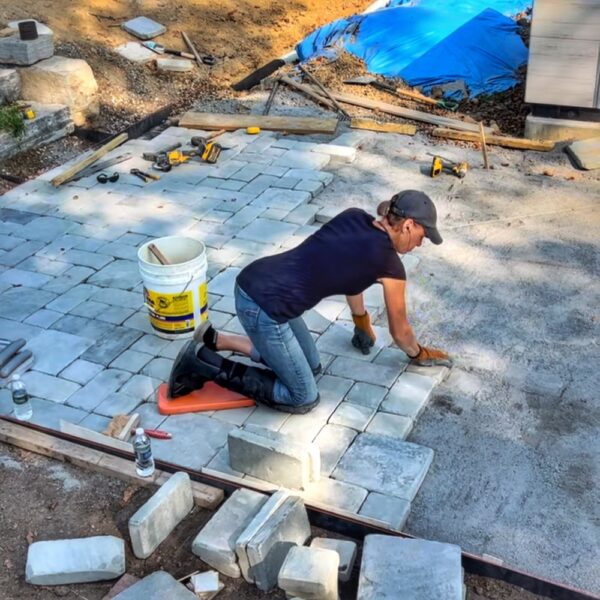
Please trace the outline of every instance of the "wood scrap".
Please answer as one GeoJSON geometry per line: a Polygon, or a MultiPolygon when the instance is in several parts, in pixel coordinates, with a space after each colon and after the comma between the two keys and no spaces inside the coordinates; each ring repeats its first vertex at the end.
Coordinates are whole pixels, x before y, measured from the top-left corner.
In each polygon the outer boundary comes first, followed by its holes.
{"type": "MultiPolygon", "coordinates": [[[[369,109],[375,110],[396,116],[408,119],[459,130],[479,133],[479,125],[473,124],[450,118],[403,107],[359,96],[335,92],[331,92],[332,97],[340,102],[369,109]]],[[[485,128],[486,134],[492,134],[493,130],[490,128],[485,128]]],[[[318,87],[312,89],[317,93],[319,93],[318,87]]]]}
{"type": "Polygon", "coordinates": [[[351,118],[350,128],[389,133],[395,133],[407,135],[415,135],[417,131],[417,127],[412,124],[382,122],[366,119],[351,118]]]}
{"type": "MultiPolygon", "coordinates": [[[[490,145],[497,145],[508,148],[546,152],[554,149],[555,145],[555,141],[545,140],[532,140],[507,136],[491,135],[486,133],[486,143],[490,145]]],[[[437,128],[431,133],[434,137],[473,142],[480,142],[480,134],[466,131],[457,131],[446,128],[437,128]]]]}
{"type": "Polygon", "coordinates": [[[311,87],[304,84],[301,84],[283,75],[280,79],[281,82],[294,89],[304,94],[325,107],[334,111],[336,110],[336,108],[332,101],[325,97],[317,93],[315,93],[311,87]]]}
{"type": "Polygon", "coordinates": [[[188,48],[193,55],[199,67],[202,67],[203,65],[202,59],[190,39],[184,31],[181,31],[181,35],[188,48]]]}
{"type": "Polygon", "coordinates": [[[148,249],[155,257],[161,265],[170,265],[171,263],[154,243],[148,244],[148,249]]]}
{"type": "Polygon", "coordinates": [[[566,147],[567,152],[579,168],[587,170],[600,169],[600,137],[596,137],[577,141],[566,147]]]}
{"type": "Polygon", "coordinates": [[[489,169],[489,164],[486,143],[486,139],[483,122],[479,122],[480,132],[480,139],[482,152],[483,156],[484,166],[485,170],[489,169]]]}
{"type": "Polygon", "coordinates": [[[86,157],[82,159],[51,180],[51,184],[56,187],[68,180],[81,171],[94,163],[100,158],[112,150],[125,142],[129,137],[127,133],[122,133],[114,138],[86,157]]]}
{"type": "Polygon", "coordinates": [[[61,419],[60,422],[60,431],[73,436],[108,447],[133,454],[133,448],[132,444],[111,437],[79,425],[71,423],[61,419]]]}
{"type": "Polygon", "coordinates": [[[329,92],[316,77],[309,72],[301,65],[299,65],[298,68],[313,84],[317,86],[322,93],[334,104],[336,110],[341,114],[343,118],[347,120],[351,120],[350,116],[340,105],[332,96],[329,92]]]}
{"type": "Polygon", "coordinates": [[[130,419],[129,415],[123,414],[115,414],[112,418],[108,424],[103,432],[104,435],[118,439],[129,439],[127,438],[119,438],[119,435],[130,419]]]}
{"type": "Polygon", "coordinates": [[[280,81],[278,77],[274,82],[272,87],[263,112],[263,116],[268,115],[275,97],[280,85],[280,81]]]}
{"type": "Polygon", "coordinates": [[[328,118],[273,116],[209,113],[189,111],[182,116],[179,122],[179,126],[194,129],[210,130],[221,129],[232,131],[253,126],[259,127],[263,130],[279,131],[300,134],[314,134],[318,133],[331,134],[337,130],[338,119],[328,118]]]}

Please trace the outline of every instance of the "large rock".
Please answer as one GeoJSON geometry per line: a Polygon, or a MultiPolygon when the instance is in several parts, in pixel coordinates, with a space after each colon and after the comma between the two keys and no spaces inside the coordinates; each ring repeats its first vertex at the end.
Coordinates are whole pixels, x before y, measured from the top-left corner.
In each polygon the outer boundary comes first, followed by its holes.
{"type": "Polygon", "coordinates": [[[53,57],[21,70],[21,97],[25,100],[51,104],[63,104],[69,107],[75,125],[83,125],[87,116],[98,114],[98,104],[97,95],[98,85],[89,64],[83,60],[57,56],[53,57]]]}
{"type": "Polygon", "coordinates": [[[13,65],[31,65],[37,62],[52,56],[54,52],[53,34],[40,34],[36,39],[30,40],[21,40],[18,33],[16,33],[8,37],[0,38],[0,63],[5,63],[13,65]]]}
{"type": "Polygon", "coordinates": [[[112,536],[96,536],[87,538],[35,542],[29,546],[27,558],[26,573],[26,581],[31,584],[38,585],[58,585],[99,581],[116,578],[125,572],[125,550],[123,540],[112,536]]]}
{"type": "Polygon", "coordinates": [[[20,83],[20,77],[18,71],[14,69],[0,69],[0,105],[12,102],[19,98],[21,86],[20,83]]]}

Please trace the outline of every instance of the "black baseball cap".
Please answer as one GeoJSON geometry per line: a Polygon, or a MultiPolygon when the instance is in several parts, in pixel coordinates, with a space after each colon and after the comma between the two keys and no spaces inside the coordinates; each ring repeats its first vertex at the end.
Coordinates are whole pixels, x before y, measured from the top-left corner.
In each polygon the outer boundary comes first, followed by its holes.
{"type": "Polygon", "coordinates": [[[394,195],[390,202],[390,212],[396,216],[403,218],[410,218],[422,225],[425,231],[425,235],[432,243],[437,245],[441,244],[443,240],[436,226],[437,218],[437,212],[434,203],[425,193],[415,190],[405,190],[394,195]]]}

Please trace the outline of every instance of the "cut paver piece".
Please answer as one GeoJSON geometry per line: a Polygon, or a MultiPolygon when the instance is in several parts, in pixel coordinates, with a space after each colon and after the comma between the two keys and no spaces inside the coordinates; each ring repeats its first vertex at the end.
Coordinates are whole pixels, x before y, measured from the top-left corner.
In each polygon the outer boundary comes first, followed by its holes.
{"type": "Polygon", "coordinates": [[[352,512],[357,512],[363,503],[367,495],[367,490],[359,486],[332,479],[322,479],[318,481],[310,484],[303,496],[308,503],[314,502],[345,511],[352,512]]]}
{"type": "Polygon", "coordinates": [[[149,62],[155,59],[157,55],[155,53],[136,42],[128,42],[126,43],[114,48],[115,52],[127,59],[137,63],[144,63],[149,62]]]}
{"type": "Polygon", "coordinates": [[[285,487],[296,489],[305,489],[311,481],[318,479],[320,472],[320,462],[315,454],[318,449],[310,444],[304,444],[291,440],[287,436],[266,430],[262,435],[251,430],[234,430],[229,433],[228,444],[231,467],[236,470],[266,481],[285,487]]]}
{"type": "Polygon", "coordinates": [[[391,413],[403,415],[416,419],[420,414],[424,408],[437,382],[433,378],[413,373],[405,372],[398,379],[381,405],[381,410],[391,413]]]}
{"type": "Polygon", "coordinates": [[[365,516],[387,523],[393,529],[402,531],[410,512],[411,504],[406,500],[383,494],[371,492],[359,511],[359,514],[365,516]]]}
{"type": "Polygon", "coordinates": [[[433,458],[433,452],[430,448],[384,436],[367,433],[359,434],[332,474],[335,479],[365,487],[371,491],[375,491],[412,501],[426,475],[433,458]]]}
{"type": "Polygon", "coordinates": [[[97,536],[93,537],[48,541],[41,541],[31,544],[28,549],[26,569],[26,581],[31,584],[38,585],[59,585],[107,580],[118,577],[125,572],[125,549],[123,540],[113,536],[97,536]]]}
{"type": "Polygon", "coordinates": [[[413,421],[410,417],[382,412],[378,412],[373,418],[365,430],[369,433],[384,435],[400,439],[406,439],[413,426],[413,421]]]}
{"type": "Polygon", "coordinates": [[[397,600],[400,589],[403,600],[463,600],[463,579],[460,547],[455,545],[416,539],[412,540],[376,534],[365,536],[357,600],[397,600]]]}
{"type": "Polygon", "coordinates": [[[191,482],[188,473],[179,472],[172,476],[129,520],[129,531],[132,545],[135,556],[139,558],[147,558],[193,508],[194,504],[191,482]]]}
{"type": "Polygon", "coordinates": [[[314,538],[309,546],[313,548],[323,549],[335,551],[339,557],[338,577],[340,581],[346,582],[350,579],[357,554],[357,545],[354,541],[329,538],[314,538]]]}
{"type": "Polygon", "coordinates": [[[141,16],[122,23],[121,27],[127,32],[143,40],[147,40],[165,33],[167,30],[165,26],[153,20],[143,16],[141,16]]]}
{"type": "Polygon", "coordinates": [[[225,575],[230,577],[237,578],[241,577],[241,571],[238,565],[235,547],[237,539],[267,500],[267,495],[247,489],[238,489],[225,502],[197,535],[192,544],[192,552],[209,565],[225,575]]]}
{"type": "Polygon", "coordinates": [[[281,568],[278,578],[279,587],[284,590],[289,597],[300,597],[306,600],[338,600],[338,579],[339,555],[333,550],[312,547],[293,547],[289,552],[281,568]]]}
{"type": "Polygon", "coordinates": [[[157,571],[115,596],[114,600],[198,600],[198,596],[189,590],[182,584],[169,574],[163,571],[157,571]]]}
{"type": "Polygon", "coordinates": [[[290,549],[296,545],[302,546],[311,535],[310,526],[304,503],[298,496],[288,496],[281,505],[250,540],[246,546],[246,552],[249,564],[251,576],[260,590],[268,591],[277,585],[277,578],[283,563],[290,549]]]}
{"type": "Polygon", "coordinates": [[[376,409],[365,406],[349,403],[351,402],[342,402],[337,408],[330,418],[328,422],[360,431],[364,430],[375,413],[376,409]]]}

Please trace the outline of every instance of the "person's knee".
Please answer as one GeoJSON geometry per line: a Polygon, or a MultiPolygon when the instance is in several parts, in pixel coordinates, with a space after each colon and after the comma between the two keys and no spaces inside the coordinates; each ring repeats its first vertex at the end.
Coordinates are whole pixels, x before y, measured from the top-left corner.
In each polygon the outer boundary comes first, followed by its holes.
{"type": "Polygon", "coordinates": [[[291,395],[292,399],[294,405],[299,406],[305,406],[313,404],[317,402],[319,398],[319,394],[317,389],[315,384],[315,386],[309,386],[300,390],[296,390],[292,391],[291,395]]]}

